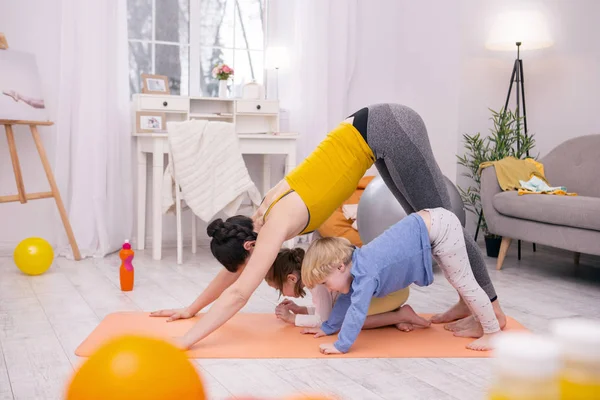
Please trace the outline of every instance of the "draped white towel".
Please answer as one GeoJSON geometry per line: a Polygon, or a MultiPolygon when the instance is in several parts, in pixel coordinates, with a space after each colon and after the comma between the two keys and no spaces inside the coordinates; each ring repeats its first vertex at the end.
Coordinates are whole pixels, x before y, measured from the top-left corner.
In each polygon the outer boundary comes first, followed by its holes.
{"type": "Polygon", "coordinates": [[[168,165],[163,186],[163,212],[166,212],[174,206],[174,176],[181,188],[182,197],[195,214],[206,222],[211,221],[216,214],[221,211],[230,216],[237,212],[246,194],[256,207],[261,203],[261,194],[251,179],[241,153],[238,138],[232,123],[218,121],[190,120],[182,122],[168,122],[167,127],[173,165],[168,165]]]}

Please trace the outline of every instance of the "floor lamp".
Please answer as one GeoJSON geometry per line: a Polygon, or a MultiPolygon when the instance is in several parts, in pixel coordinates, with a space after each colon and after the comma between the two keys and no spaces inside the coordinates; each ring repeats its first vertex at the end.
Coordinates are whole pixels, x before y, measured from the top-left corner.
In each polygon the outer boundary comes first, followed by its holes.
{"type": "MultiPolygon", "coordinates": [[[[517,131],[521,131],[520,122],[521,109],[525,138],[527,134],[527,124],[524,81],[523,62],[520,55],[521,49],[526,50],[540,49],[550,47],[553,43],[543,15],[537,11],[529,10],[525,11],[515,11],[502,13],[497,16],[492,26],[486,46],[489,50],[506,51],[513,51],[516,45],[517,56],[514,62],[507,94],[503,109],[503,113],[508,109],[514,85],[516,94],[516,105],[517,131]]],[[[480,210],[478,223],[475,236],[476,241],[483,216],[483,210],[480,210]]],[[[521,241],[518,240],[518,259],[521,259],[521,241]]],[[[520,141],[517,137],[517,150],[520,150],[520,141]]],[[[535,252],[536,247],[534,242],[533,248],[535,252]]]]}

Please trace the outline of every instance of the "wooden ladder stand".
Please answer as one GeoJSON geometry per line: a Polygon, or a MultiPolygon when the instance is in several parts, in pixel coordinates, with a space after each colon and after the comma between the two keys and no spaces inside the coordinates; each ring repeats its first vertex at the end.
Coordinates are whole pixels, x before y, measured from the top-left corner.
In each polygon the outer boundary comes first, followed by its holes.
{"type": "Polygon", "coordinates": [[[31,200],[50,198],[54,198],[63,224],[71,246],[75,260],[80,260],[81,256],[61,197],[42,142],[36,126],[51,126],[54,122],[38,121],[4,120],[0,120],[0,125],[4,125],[6,132],[9,150],[12,162],[18,193],[17,195],[0,196],[0,203],[14,202],[18,201],[23,204],[31,200]],[[47,177],[51,190],[47,192],[30,193],[26,193],[24,185],[14,138],[13,125],[29,125],[36,147],[47,177]]]}

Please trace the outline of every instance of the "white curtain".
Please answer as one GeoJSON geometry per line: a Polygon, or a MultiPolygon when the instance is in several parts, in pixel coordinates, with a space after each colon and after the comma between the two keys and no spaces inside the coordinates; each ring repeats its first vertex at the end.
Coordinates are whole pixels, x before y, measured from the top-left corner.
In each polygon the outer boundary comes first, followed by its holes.
{"type": "MultiPolygon", "coordinates": [[[[62,0],[59,104],[58,108],[55,170],[60,190],[65,202],[72,227],[83,257],[101,257],[118,249],[125,239],[129,239],[132,231],[133,207],[131,140],[129,124],[128,62],[126,0],[62,0]]],[[[57,220],[58,234],[58,254],[70,258],[74,257],[61,224],[57,220]]]]}
{"type": "Polygon", "coordinates": [[[269,41],[287,47],[290,55],[290,69],[281,72],[279,93],[282,106],[290,110],[290,130],[300,133],[298,155],[300,160],[307,156],[331,130],[354,110],[349,110],[347,101],[356,59],[357,0],[273,0],[270,4],[279,20],[275,22],[275,31],[269,35],[269,41]],[[281,10],[283,6],[291,9],[281,10]],[[285,22],[280,19],[292,19],[285,22]]]}

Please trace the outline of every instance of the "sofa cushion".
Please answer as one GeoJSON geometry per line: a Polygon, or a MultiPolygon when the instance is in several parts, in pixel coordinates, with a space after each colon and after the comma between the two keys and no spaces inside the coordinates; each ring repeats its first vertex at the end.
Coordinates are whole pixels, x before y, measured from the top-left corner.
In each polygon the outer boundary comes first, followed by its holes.
{"type": "Polygon", "coordinates": [[[507,216],[546,223],[600,231],[600,198],[581,196],[566,196],[539,194],[529,194],[519,196],[517,191],[507,191],[496,194],[493,199],[493,206],[499,213],[507,216]]]}

